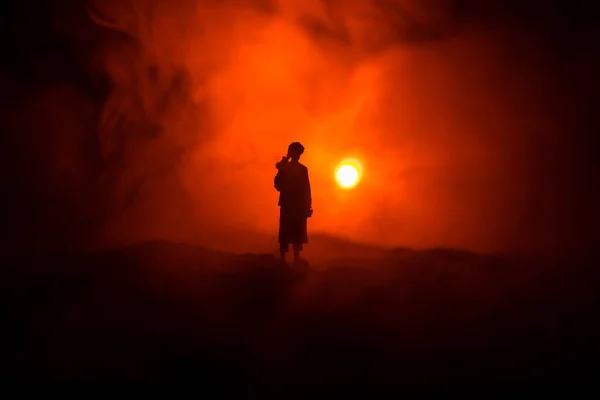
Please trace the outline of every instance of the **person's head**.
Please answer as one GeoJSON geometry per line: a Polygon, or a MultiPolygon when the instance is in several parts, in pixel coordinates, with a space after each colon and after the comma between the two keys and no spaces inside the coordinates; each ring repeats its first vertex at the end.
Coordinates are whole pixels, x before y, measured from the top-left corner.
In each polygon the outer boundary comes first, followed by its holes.
{"type": "Polygon", "coordinates": [[[297,142],[294,142],[289,145],[288,150],[288,156],[293,160],[297,161],[303,153],[304,152],[304,148],[301,143],[297,142]]]}

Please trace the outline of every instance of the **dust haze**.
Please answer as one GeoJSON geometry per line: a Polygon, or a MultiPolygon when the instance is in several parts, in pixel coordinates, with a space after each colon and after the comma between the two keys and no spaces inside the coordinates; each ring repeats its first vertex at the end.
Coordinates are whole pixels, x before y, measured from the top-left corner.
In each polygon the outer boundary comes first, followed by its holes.
{"type": "MultiPolygon", "coordinates": [[[[273,188],[274,167],[291,141],[300,141],[307,148],[302,162],[309,167],[315,213],[308,230],[358,241],[388,246],[457,247],[480,251],[571,249],[589,245],[586,228],[597,221],[598,187],[590,144],[580,139],[586,128],[576,124],[587,111],[575,105],[573,84],[564,83],[564,68],[543,34],[559,11],[529,7],[532,18],[544,14],[550,20],[523,21],[500,7],[501,2],[416,1],[236,0],[220,1],[96,0],[87,5],[76,1],[53,9],[53,27],[63,34],[91,89],[73,80],[26,91],[5,76],[0,77],[6,92],[17,93],[4,113],[14,137],[8,172],[14,209],[6,214],[17,228],[9,236],[52,245],[102,245],[158,239],[199,244],[254,235],[274,236],[277,228],[277,194],[273,188]],[[334,184],[335,165],[348,156],[361,160],[365,173],[359,185],[348,192],[334,184]],[[33,200],[25,204],[15,199],[24,193],[33,200]]],[[[574,50],[570,58],[593,71],[582,50],[574,50]]],[[[31,63],[38,74],[53,66],[50,58],[31,63]]],[[[598,85],[573,72],[573,80],[591,89],[598,85]]]]}

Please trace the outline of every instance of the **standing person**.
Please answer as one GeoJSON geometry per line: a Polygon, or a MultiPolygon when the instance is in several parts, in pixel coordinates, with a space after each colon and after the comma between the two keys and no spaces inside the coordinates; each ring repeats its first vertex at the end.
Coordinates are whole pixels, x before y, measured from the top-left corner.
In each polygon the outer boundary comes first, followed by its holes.
{"type": "Polygon", "coordinates": [[[300,157],[304,151],[304,147],[298,142],[294,142],[289,145],[287,155],[275,165],[278,170],[274,180],[275,189],[280,192],[278,206],[280,206],[280,214],[278,239],[280,246],[281,261],[285,263],[290,243],[293,247],[295,264],[301,261],[300,254],[304,244],[308,243],[307,228],[307,219],[313,216],[311,190],[307,167],[299,162],[300,157]]]}

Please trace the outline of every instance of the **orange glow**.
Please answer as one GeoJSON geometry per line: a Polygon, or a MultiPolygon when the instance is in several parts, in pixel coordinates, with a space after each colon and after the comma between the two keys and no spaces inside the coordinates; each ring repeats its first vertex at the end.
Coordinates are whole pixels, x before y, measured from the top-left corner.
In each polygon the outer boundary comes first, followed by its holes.
{"type": "Polygon", "coordinates": [[[356,186],[360,180],[362,173],[362,169],[359,162],[356,160],[345,160],[339,164],[335,171],[335,175],[337,182],[342,188],[346,189],[350,189],[356,186]]]}
{"type": "MultiPolygon", "coordinates": [[[[98,206],[106,217],[102,224],[102,235],[117,242],[160,238],[184,242],[200,242],[222,236],[225,243],[235,243],[238,230],[272,236],[277,233],[277,193],[273,187],[274,167],[291,142],[299,141],[306,147],[301,161],[309,170],[315,214],[310,221],[309,231],[379,244],[422,247],[445,246],[487,251],[551,242],[550,228],[538,233],[531,220],[558,226],[553,207],[563,207],[554,192],[559,187],[547,179],[558,166],[550,161],[560,154],[559,121],[546,111],[554,108],[542,88],[555,77],[532,71],[543,71],[549,60],[531,44],[474,22],[458,26],[447,0],[431,2],[403,1],[400,8],[393,2],[328,1],[318,0],[226,1],[191,0],[175,1],[90,0],[99,13],[129,35],[110,35],[107,28],[90,30],[90,37],[72,34],[78,48],[87,48],[88,42],[101,43],[81,60],[90,60],[90,73],[111,85],[93,133],[78,131],[79,119],[71,118],[73,105],[82,102],[65,90],[38,101],[49,105],[46,125],[59,126],[54,103],[64,104],[64,119],[74,126],[63,126],[53,143],[65,149],[47,153],[62,158],[54,162],[49,193],[69,176],[74,193],[86,193],[77,180],[95,182],[99,179],[81,178],[70,145],[75,139],[97,134],[103,168],[90,167],[90,173],[103,170],[98,206]],[[348,163],[356,169],[356,182],[341,184],[338,175],[354,171],[342,167],[348,163]],[[424,25],[410,27],[407,21],[422,21],[424,25]],[[418,36],[431,30],[431,37],[418,36]]],[[[80,112],[93,115],[96,105],[80,112]]],[[[82,203],[81,216],[91,212],[82,203]]],[[[25,116],[23,124],[35,121],[25,116]]]]}

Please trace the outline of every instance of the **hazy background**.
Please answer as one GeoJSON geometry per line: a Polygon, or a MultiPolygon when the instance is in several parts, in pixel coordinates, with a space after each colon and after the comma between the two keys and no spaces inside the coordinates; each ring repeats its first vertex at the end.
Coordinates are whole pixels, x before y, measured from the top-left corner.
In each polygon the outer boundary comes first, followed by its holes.
{"type": "Polygon", "coordinates": [[[274,166],[291,141],[301,141],[307,149],[302,161],[310,168],[315,212],[309,230],[382,245],[462,247],[478,251],[531,250],[565,252],[594,248],[599,216],[597,92],[600,88],[596,20],[591,8],[555,1],[506,1],[196,0],[99,0],[88,2],[115,30],[99,26],[87,15],[85,2],[78,0],[37,2],[22,0],[4,4],[1,38],[4,52],[0,78],[3,167],[2,243],[4,248],[109,245],[157,238],[199,244],[231,240],[240,247],[247,236],[276,235],[278,214],[277,194],[273,187],[274,166]],[[347,156],[361,159],[365,175],[353,191],[341,191],[334,182],[334,167],[347,156]]]}

